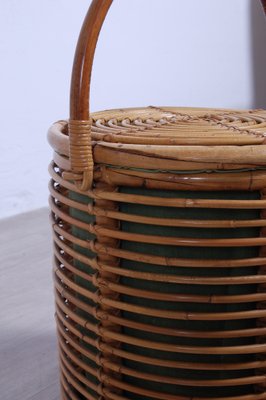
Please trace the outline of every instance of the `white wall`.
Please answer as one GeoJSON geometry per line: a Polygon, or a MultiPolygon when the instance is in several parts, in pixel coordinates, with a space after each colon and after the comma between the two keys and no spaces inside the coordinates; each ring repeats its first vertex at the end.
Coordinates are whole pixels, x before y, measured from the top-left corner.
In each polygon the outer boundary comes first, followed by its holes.
{"type": "MultiPolygon", "coordinates": [[[[203,106],[248,108],[254,104],[254,68],[252,58],[251,6],[257,7],[253,13],[261,27],[263,18],[258,12],[258,0],[115,0],[100,38],[95,61],[91,99],[92,110],[130,106],[161,105],[203,106]]],[[[89,2],[82,0],[1,0],[0,25],[0,86],[1,140],[0,177],[1,183],[0,206],[0,218],[47,205],[47,166],[52,153],[46,142],[46,131],[53,121],[68,117],[68,98],[71,67],[76,39],[89,2]]],[[[260,36],[261,44],[265,43],[266,32],[263,27],[260,36]]]]}

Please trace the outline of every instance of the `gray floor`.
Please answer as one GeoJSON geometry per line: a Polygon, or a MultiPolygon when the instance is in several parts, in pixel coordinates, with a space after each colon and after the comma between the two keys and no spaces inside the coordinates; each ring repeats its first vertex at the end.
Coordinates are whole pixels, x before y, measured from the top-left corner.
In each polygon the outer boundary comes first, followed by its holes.
{"type": "Polygon", "coordinates": [[[52,277],[51,233],[48,218],[48,209],[42,209],[37,211],[21,215],[0,221],[0,356],[0,400],[59,400],[58,373],[54,316],[52,277]]]}

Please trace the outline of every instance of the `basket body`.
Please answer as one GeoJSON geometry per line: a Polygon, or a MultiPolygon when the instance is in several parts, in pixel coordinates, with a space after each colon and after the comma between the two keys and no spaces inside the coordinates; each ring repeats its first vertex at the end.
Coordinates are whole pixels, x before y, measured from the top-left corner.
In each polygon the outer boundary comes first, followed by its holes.
{"type": "Polygon", "coordinates": [[[50,129],[49,137],[55,153],[51,168],[50,200],[55,246],[55,265],[54,269],[58,332],[62,381],[62,398],[66,399],[163,400],[257,400],[266,399],[265,388],[265,306],[265,224],[266,152],[264,142],[266,111],[246,111],[160,108],[117,110],[92,114],[92,132],[94,167],[94,181],[91,189],[82,190],[75,184],[81,177],[70,172],[68,131],[66,122],[57,123],[50,129]]]}

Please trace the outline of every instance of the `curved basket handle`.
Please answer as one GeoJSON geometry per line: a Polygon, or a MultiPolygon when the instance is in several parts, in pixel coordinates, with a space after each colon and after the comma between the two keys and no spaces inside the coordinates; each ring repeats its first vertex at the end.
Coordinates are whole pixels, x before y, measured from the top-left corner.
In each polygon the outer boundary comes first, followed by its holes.
{"type": "MultiPolygon", "coordinates": [[[[72,75],[70,99],[70,115],[69,126],[70,148],[70,156],[71,168],[73,173],[73,180],[76,175],[82,174],[82,180],[81,185],[79,179],[76,183],[80,190],[87,190],[91,188],[93,177],[93,160],[91,140],[91,122],[89,110],[89,97],[92,67],[97,41],[103,22],[112,3],[112,0],[93,0],[84,21],[79,37],[74,60],[72,75]]],[[[266,0],[261,0],[265,12],[266,14],[266,0]]]]}
{"type": "Polygon", "coordinates": [[[92,66],[98,37],[103,23],[107,13],[112,3],[112,0],[93,0],[86,16],[81,30],[76,49],[72,73],[70,100],[70,118],[68,127],[69,131],[70,145],[70,160],[72,172],[83,175],[81,185],[79,180],[76,183],[81,190],[87,190],[91,188],[93,177],[93,160],[91,140],[91,123],[89,109],[89,100],[91,76],[92,66]]]}

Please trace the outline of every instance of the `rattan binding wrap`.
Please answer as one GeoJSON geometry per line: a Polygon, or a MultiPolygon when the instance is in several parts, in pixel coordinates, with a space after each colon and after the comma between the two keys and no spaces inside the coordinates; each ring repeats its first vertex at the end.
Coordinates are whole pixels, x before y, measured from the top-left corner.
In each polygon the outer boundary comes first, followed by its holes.
{"type": "Polygon", "coordinates": [[[266,256],[266,110],[227,110],[159,107],[113,110],[89,114],[88,95],[93,56],[99,31],[111,1],[95,0],[84,23],[76,55],[73,72],[70,121],[59,121],[49,129],[49,141],[54,150],[54,159],[50,166],[50,203],[54,242],[54,278],[61,375],[62,400],[155,400],[261,400],[266,399],[265,380],[266,256]]]}

